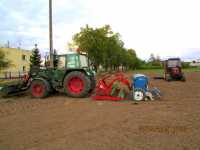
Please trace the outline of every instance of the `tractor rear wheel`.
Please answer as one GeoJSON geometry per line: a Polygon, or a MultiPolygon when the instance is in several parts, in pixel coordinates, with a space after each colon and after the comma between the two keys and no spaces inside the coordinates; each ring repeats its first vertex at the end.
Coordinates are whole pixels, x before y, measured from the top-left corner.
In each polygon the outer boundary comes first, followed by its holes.
{"type": "Polygon", "coordinates": [[[31,93],[32,97],[37,98],[44,98],[48,96],[50,91],[50,86],[48,82],[44,80],[41,80],[37,79],[32,81],[30,89],[31,89],[31,93]]]}
{"type": "Polygon", "coordinates": [[[66,76],[64,80],[64,83],[63,84],[65,93],[69,96],[78,98],[85,97],[88,95],[91,88],[91,81],[89,77],[84,73],[79,71],[73,71],[71,72],[67,75],[66,76]]]}

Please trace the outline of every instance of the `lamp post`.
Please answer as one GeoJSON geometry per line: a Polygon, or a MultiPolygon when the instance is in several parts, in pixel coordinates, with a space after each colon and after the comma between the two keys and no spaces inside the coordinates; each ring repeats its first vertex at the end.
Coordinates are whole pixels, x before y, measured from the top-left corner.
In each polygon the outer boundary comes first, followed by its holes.
{"type": "Polygon", "coordinates": [[[53,62],[53,37],[52,22],[52,0],[49,0],[49,41],[50,55],[50,67],[54,67],[53,62]]]}

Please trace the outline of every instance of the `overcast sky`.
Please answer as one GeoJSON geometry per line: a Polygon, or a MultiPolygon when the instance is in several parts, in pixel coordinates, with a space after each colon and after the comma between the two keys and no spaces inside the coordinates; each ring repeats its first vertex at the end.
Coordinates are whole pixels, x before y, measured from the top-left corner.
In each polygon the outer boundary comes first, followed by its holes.
{"type": "MultiPolygon", "coordinates": [[[[131,48],[135,49],[140,58],[147,59],[151,53],[162,56],[160,58],[166,58],[172,56],[177,56],[186,59],[195,59],[200,58],[200,21],[199,17],[200,13],[199,5],[199,0],[53,0],[53,12],[54,46],[60,53],[65,52],[67,43],[71,41],[72,36],[76,33],[80,31],[80,27],[83,27],[88,24],[93,27],[100,27],[106,24],[109,24],[115,32],[119,32],[125,44],[125,48],[131,48]]],[[[48,49],[48,0],[0,0],[0,17],[1,21],[0,26],[0,44],[4,44],[9,39],[11,46],[20,46],[25,49],[32,49],[34,44],[38,43],[40,49],[44,51],[48,49]]]]}

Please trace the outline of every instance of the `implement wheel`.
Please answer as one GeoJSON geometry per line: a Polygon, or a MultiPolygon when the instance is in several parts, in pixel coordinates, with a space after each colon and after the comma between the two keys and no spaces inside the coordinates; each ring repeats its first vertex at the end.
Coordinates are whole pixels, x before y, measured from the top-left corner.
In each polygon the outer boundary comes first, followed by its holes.
{"type": "Polygon", "coordinates": [[[35,79],[37,80],[33,80],[31,84],[31,93],[32,97],[37,98],[44,98],[48,96],[50,91],[50,86],[48,82],[44,80],[35,79]]]}
{"type": "Polygon", "coordinates": [[[88,94],[91,88],[91,81],[89,77],[84,73],[79,71],[73,71],[71,72],[67,75],[66,76],[64,80],[63,87],[64,85],[64,90],[67,95],[71,97],[81,98],[82,97],[86,97],[88,94]]]}
{"type": "Polygon", "coordinates": [[[134,100],[136,101],[140,101],[144,100],[145,96],[145,92],[141,89],[135,89],[134,92],[134,100]]]}

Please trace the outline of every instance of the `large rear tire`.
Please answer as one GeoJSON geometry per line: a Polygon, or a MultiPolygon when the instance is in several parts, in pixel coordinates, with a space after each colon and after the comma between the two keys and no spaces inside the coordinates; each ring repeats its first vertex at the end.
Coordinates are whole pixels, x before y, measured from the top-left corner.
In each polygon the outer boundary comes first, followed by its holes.
{"type": "Polygon", "coordinates": [[[64,91],[68,96],[77,98],[86,97],[88,95],[91,88],[91,81],[89,77],[84,73],[79,71],[73,71],[71,72],[67,75],[66,76],[64,80],[63,87],[64,85],[64,91]]]}
{"type": "Polygon", "coordinates": [[[50,91],[50,87],[49,83],[45,80],[41,80],[38,79],[34,80],[33,80],[31,84],[31,87],[30,88],[32,97],[37,98],[44,98],[48,96],[50,91]]]}

